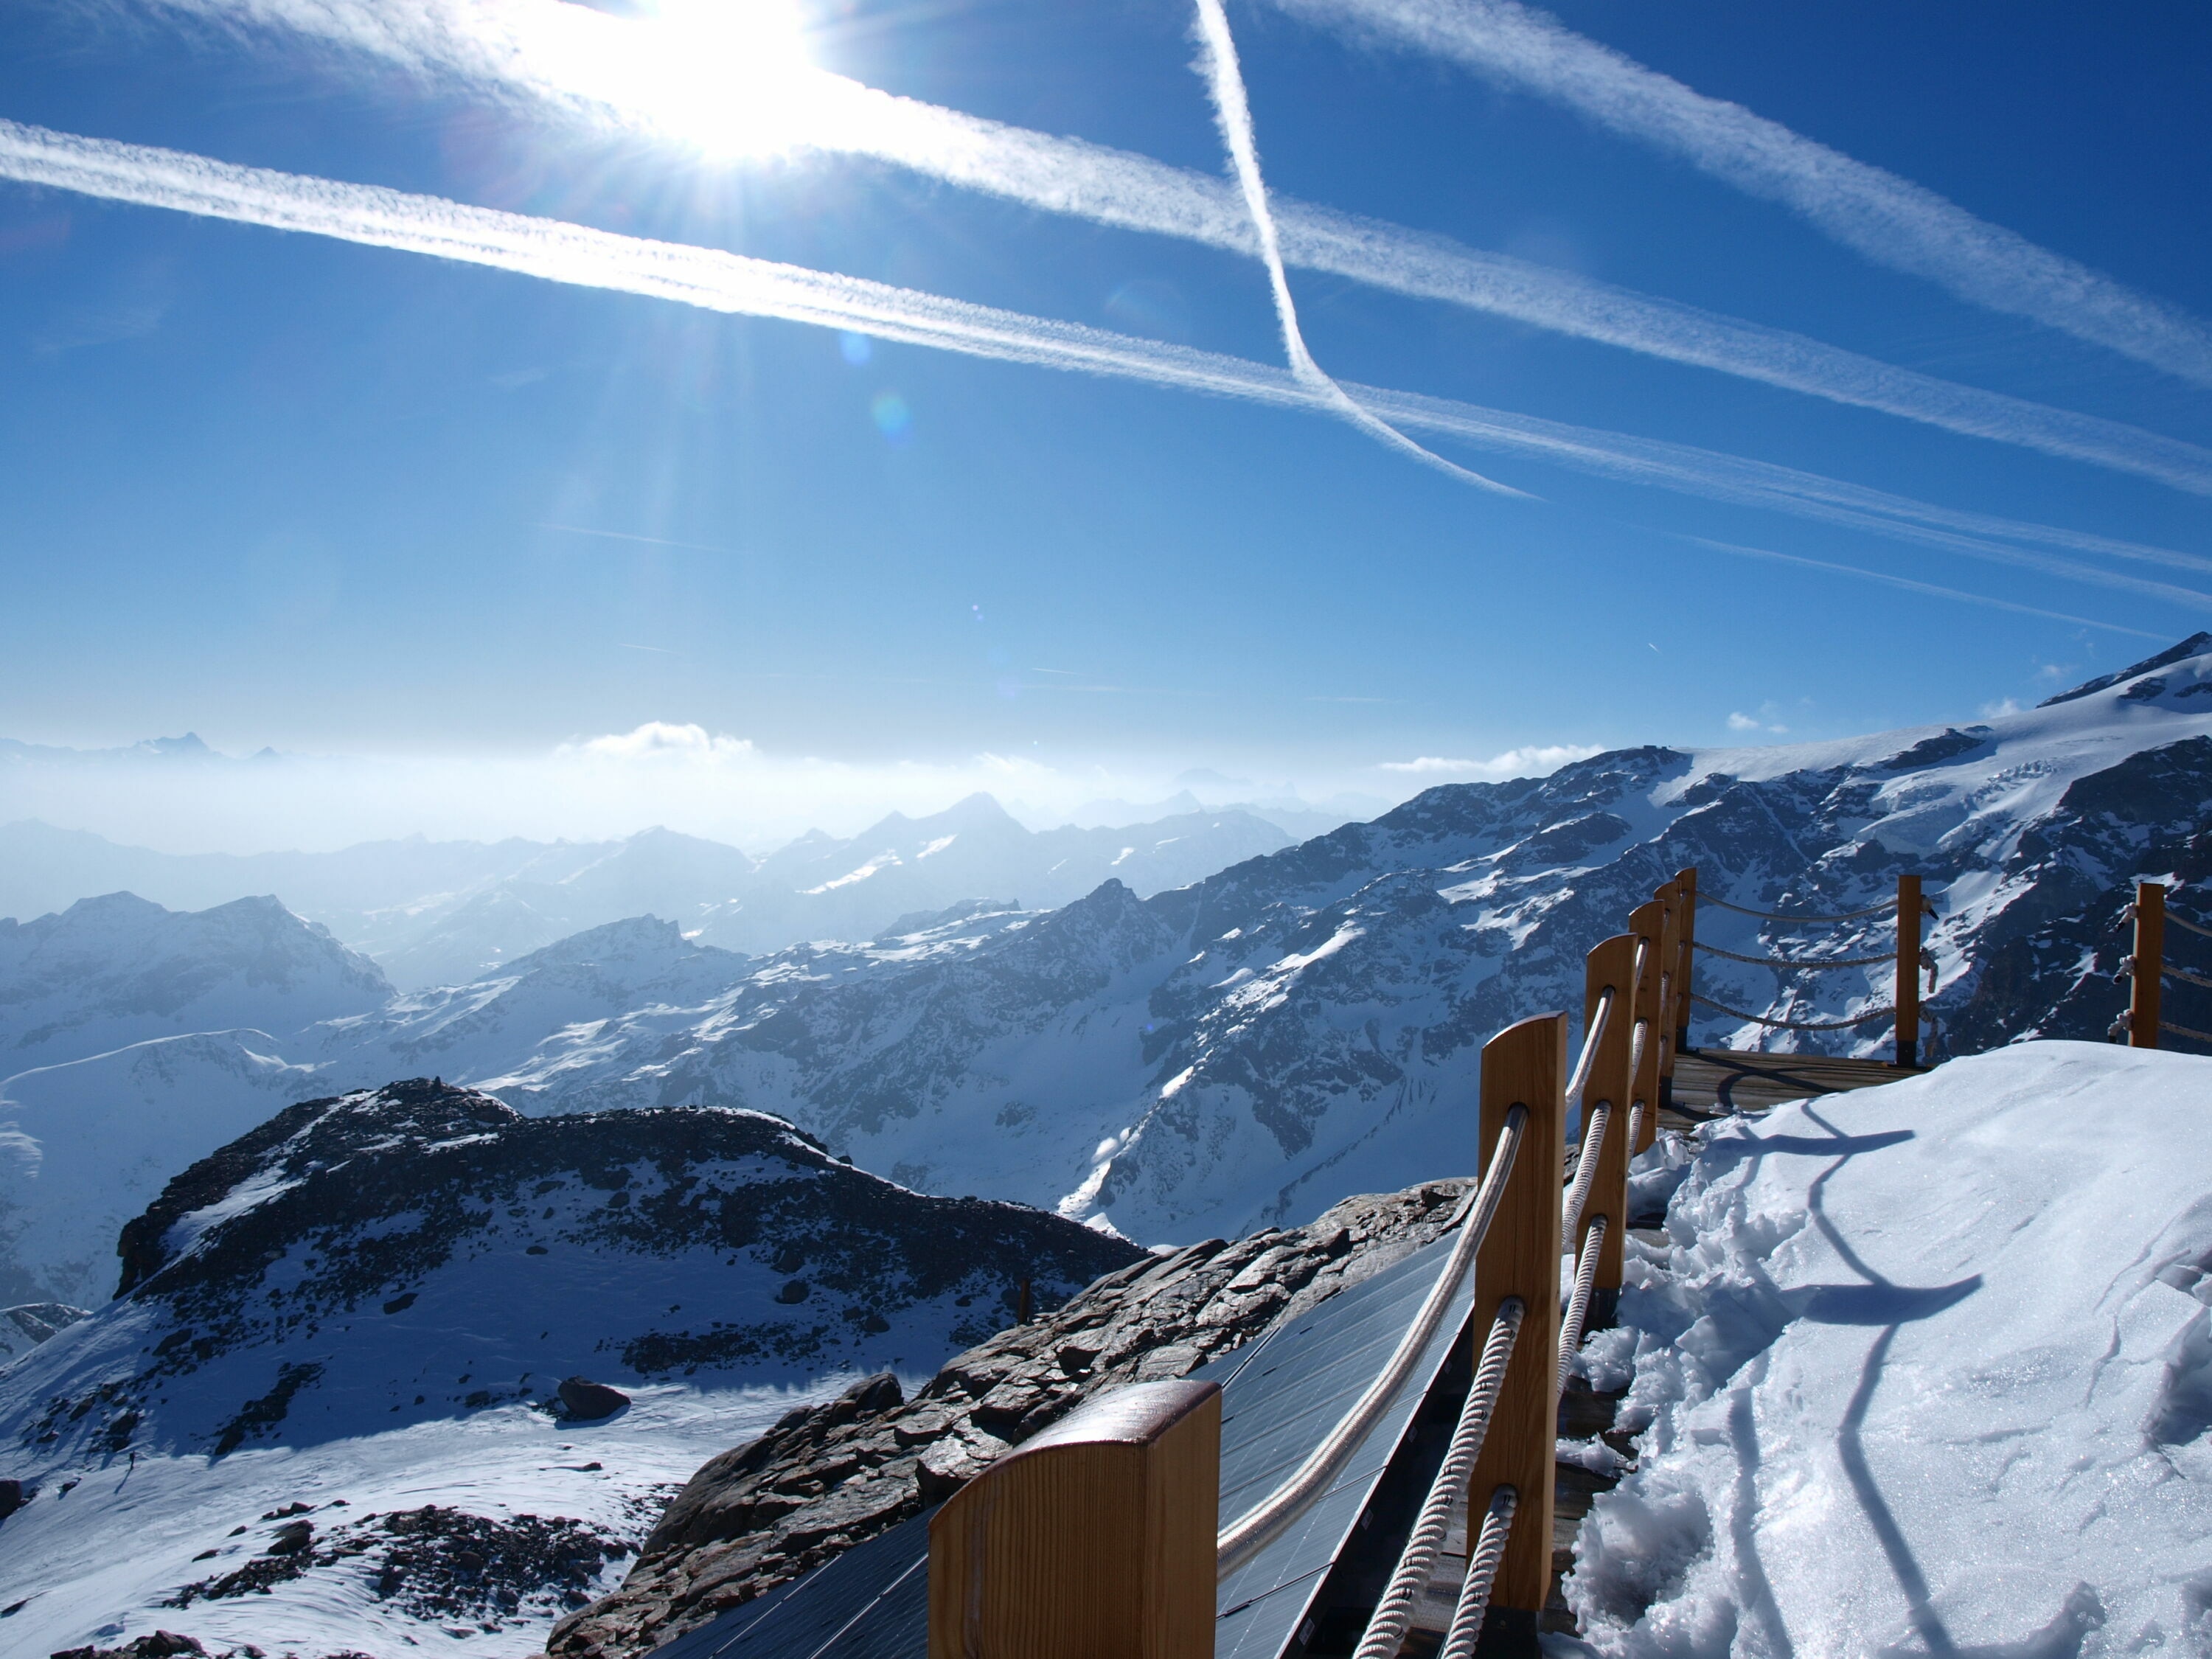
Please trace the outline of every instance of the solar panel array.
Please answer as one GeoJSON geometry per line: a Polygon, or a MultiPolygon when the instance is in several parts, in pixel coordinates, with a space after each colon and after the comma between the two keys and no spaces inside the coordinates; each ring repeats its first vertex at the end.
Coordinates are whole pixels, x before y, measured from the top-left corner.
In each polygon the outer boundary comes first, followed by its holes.
{"type": "MultiPolygon", "coordinates": [[[[1384,1366],[1445,1261],[1452,1240],[1438,1240],[1319,1304],[1297,1320],[1191,1374],[1222,1384],[1223,1394],[1221,1523],[1231,1522],[1275,1488],[1316,1448],[1384,1366]]],[[[651,1659],[925,1659],[927,1632],[927,1513],[853,1548],[822,1567],[657,1650],[651,1659]]],[[[1359,1445],[1334,1483],[1292,1527],[1219,1586],[1215,1659],[1279,1659],[1291,1642],[1465,1325],[1471,1290],[1464,1286],[1397,1398],[1359,1445]]]]}

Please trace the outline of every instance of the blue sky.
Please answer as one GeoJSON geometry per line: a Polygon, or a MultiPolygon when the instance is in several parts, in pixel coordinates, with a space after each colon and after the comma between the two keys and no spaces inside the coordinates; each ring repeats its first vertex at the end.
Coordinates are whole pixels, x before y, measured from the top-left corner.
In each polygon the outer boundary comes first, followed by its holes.
{"type": "Polygon", "coordinates": [[[1328,377],[1583,429],[1613,447],[1662,440],[1675,488],[1629,481],[1542,446],[1501,451],[1398,422],[1408,438],[1524,495],[1490,493],[1424,465],[1310,399],[1303,409],[939,349],[150,205],[142,156],[109,149],[105,196],[33,184],[66,134],[715,250],[1283,368],[1285,348],[1258,256],[1129,222],[1174,216],[1139,166],[1110,214],[1047,210],[1066,146],[1024,175],[902,139],[850,142],[811,70],[899,96],[928,131],[973,117],[1180,168],[1236,191],[1182,3],[795,3],[796,21],[627,7],[580,59],[531,49],[574,33],[564,1],[25,0],[0,12],[0,116],[19,124],[0,162],[1,736],[92,746],[191,728],[228,750],[525,757],[663,721],[794,757],[971,781],[975,757],[1017,757],[1047,778],[1144,785],[1188,766],[1388,795],[1481,770],[1384,767],[1594,744],[1741,742],[1747,722],[1808,738],[1973,714],[2131,660],[2212,617],[2212,262],[2206,258],[2212,21],[2194,6],[1566,4],[1546,12],[1469,0],[1231,0],[1226,8],[1306,345],[1328,377]],[[1400,291],[1420,258],[1470,261],[1566,327],[1400,291]],[[1293,247],[1316,207],[1368,222],[1372,270],[1316,270],[1293,247]],[[1725,550],[1716,543],[1953,590],[2011,610],[1725,550]],[[1678,361],[1689,334],[1729,339],[1740,374],[1678,361]],[[1528,41],[1564,43],[1569,72],[1512,67],[1528,41]],[[1763,118],[1755,154],[1701,94],[1763,118]],[[737,110],[759,152],[732,155],[713,118],[737,110]],[[1803,173],[1822,153],[1882,172],[1803,173]],[[1832,483],[1881,494],[1836,514],[1832,483]]]}

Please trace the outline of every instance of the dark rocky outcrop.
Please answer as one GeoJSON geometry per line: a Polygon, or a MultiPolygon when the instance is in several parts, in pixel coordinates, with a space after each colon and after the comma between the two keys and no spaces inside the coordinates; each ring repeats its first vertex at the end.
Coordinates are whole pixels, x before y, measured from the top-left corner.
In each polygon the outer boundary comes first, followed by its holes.
{"type": "Polygon", "coordinates": [[[1263,1231],[1231,1244],[1217,1238],[1122,1267],[1036,1322],[1013,1327],[951,1360],[909,1401],[890,1374],[868,1377],[831,1402],[793,1411],[758,1439],[709,1461],[670,1503],[621,1590],[556,1625],[548,1650],[557,1659],[633,1659],[939,1502],[1001,1455],[1094,1393],[1127,1382],[1180,1376],[1395,1261],[1440,1234],[1467,1186],[1455,1180],[1343,1201],[1306,1228],[1263,1231]]]}

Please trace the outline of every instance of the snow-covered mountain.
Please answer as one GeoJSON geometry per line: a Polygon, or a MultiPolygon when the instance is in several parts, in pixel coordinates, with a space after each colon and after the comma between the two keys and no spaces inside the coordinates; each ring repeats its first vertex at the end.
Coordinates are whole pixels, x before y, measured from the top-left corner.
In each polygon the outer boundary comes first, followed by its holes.
{"type": "Polygon", "coordinates": [[[33,1593],[5,1633],[9,1651],[41,1653],[191,1612],[192,1630],[211,1646],[251,1641],[316,1652],[470,1644],[471,1651],[532,1652],[557,1614],[611,1586],[676,1478],[857,1370],[921,1375],[1012,1319],[1024,1280],[1040,1309],[1140,1257],[1133,1247],[1049,1215],[999,1202],[924,1197],[847,1166],[791,1125],[756,1115],[691,1109],[528,1120],[487,1096],[420,1079],[289,1107],[174,1178],[122,1235],[123,1295],[0,1372],[0,1432],[12,1474],[37,1493],[3,1523],[10,1585],[33,1593]]]}
{"type": "Polygon", "coordinates": [[[46,1063],[72,1060],[152,1038],[261,1023],[280,1031],[382,1005],[392,989],[374,964],[270,897],[248,897],[197,913],[176,913],[125,891],[82,900],[63,912],[22,923],[0,917],[0,1076],[46,1063]]]}
{"type": "Polygon", "coordinates": [[[410,988],[466,982],[567,936],[633,915],[659,915],[714,945],[754,953],[811,939],[866,940],[907,915],[988,897],[1047,909],[1068,902],[1113,875],[1144,895],[1182,884],[1296,839],[1274,823],[1238,808],[1206,811],[1192,800],[1155,821],[1122,828],[1026,830],[988,795],[975,795],[941,813],[915,819],[895,813],[854,838],[813,832],[759,861],[736,848],[657,828],[610,843],[372,842],[329,854],[166,855],[29,821],[0,827],[0,915],[33,915],[120,888],[175,908],[204,908],[248,893],[271,893],[376,961],[393,983],[410,988]]]}
{"type": "MultiPolygon", "coordinates": [[[[2147,664],[2026,713],[1826,744],[1692,753],[1654,747],[1606,753],[1539,780],[1440,787],[1389,813],[1146,898],[1115,880],[1047,915],[975,908],[866,944],[806,946],[738,961],[665,923],[597,930],[471,985],[416,994],[279,1039],[270,1053],[337,1090],[423,1071],[491,1090],[530,1113],[699,1103],[790,1115],[837,1151],[917,1189],[1010,1197],[1109,1224],[1147,1243],[1305,1219],[1346,1192],[1396,1189],[1456,1166],[1480,1042],[1528,1012],[1580,1003],[1583,953],[1679,866],[1698,865],[1705,894],[1781,912],[1837,914],[1887,897],[1900,871],[1922,872],[1935,901],[1936,1048],[1965,1053],[2031,1035],[2099,1037],[2122,1002],[2120,908],[2138,876],[2201,881],[2212,869],[2212,637],[2199,635],[2147,664]]],[[[1881,968],[1789,975],[1706,958],[1698,989],[1733,1007],[1822,1018],[1866,1010],[1890,995],[1881,968]]],[[[1700,938],[1741,954],[1878,954],[1887,921],[1810,933],[1712,908],[1700,918],[1700,938]]],[[[1702,1012],[1697,1039],[1750,1044],[1759,1030],[1702,1012]]],[[[2212,1030],[2212,1014],[2174,991],[2168,1018],[2212,1030]]],[[[1873,1049],[1887,1036],[1879,1022],[1826,1044],[1873,1049]]],[[[2174,913],[2212,921],[2185,886],[2174,913]]]]}

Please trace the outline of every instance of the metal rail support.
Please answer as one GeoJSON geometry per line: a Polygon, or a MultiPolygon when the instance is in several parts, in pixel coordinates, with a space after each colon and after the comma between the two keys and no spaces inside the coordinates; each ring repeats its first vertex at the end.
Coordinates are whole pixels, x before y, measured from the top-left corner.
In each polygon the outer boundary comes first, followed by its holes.
{"type": "Polygon", "coordinates": [[[1215,1632],[1215,1540],[1220,1469],[1220,1391],[1218,1384],[1182,1380],[1133,1384],[1097,1397],[998,1460],[947,1501],[929,1524],[927,1659],[1212,1659],[1215,1632]]]}
{"type": "Polygon", "coordinates": [[[1567,1071],[1567,1016],[1557,1012],[1523,1020],[1494,1036],[1482,1049],[1480,1083],[1482,1160],[1484,1167],[1514,1105],[1528,1112],[1521,1149],[1474,1268],[1479,1327],[1507,1297],[1519,1297],[1526,1310],[1484,1446],[1470,1477],[1470,1514],[1485,1512],[1498,1486],[1510,1486],[1517,1492],[1518,1516],[1493,1581],[1480,1651],[1500,1659],[1537,1659],[1538,1622],[1550,1590],[1558,1398],[1565,1086],[1567,1071]]]}
{"type": "Polygon", "coordinates": [[[2129,1046],[2148,1048],[2158,1048],[2161,1012],[2166,890],[2162,883],[2138,883],[2134,909],[2134,937],[2130,1001],[2128,1017],[2129,1046]]]}
{"type": "Polygon", "coordinates": [[[1602,1328],[1614,1322],[1622,1279],[1624,1240],[1627,1225],[1628,1139],[1633,1076],[1631,1067],[1633,1026],[1638,1012],[1634,1002],[1636,935],[1623,933],[1601,942],[1586,957],[1585,1030],[1607,989],[1613,989],[1615,1003],[1592,1060],[1584,1100],[1611,1103],[1603,1143],[1593,1147],[1586,1135],[1580,1157],[1596,1159],[1595,1171],[1574,1243],[1578,1261],[1593,1216],[1612,1218],[1599,1249],[1588,1328],[1602,1328]]]}
{"type": "Polygon", "coordinates": [[[1921,931],[1923,911],[1921,878],[1917,873],[1899,876],[1896,913],[1895,1015],[1895,1063],[1904,1068],[1917,1065],[1921,963],[1921,931]]]}

